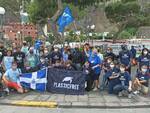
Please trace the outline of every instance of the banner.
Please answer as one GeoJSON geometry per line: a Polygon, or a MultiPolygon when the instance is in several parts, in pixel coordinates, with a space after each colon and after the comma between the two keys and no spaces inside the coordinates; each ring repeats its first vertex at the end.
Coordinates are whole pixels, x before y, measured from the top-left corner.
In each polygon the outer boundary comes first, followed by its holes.
{"type": "Polygon", "coordinates": [[[44,69],[40,70],[36,72],[22,74],[19,78],[21,85],[27,88],[28,88],[39,91],[45,91],[46,90],[47,78],[47,74],[46,76],[47,72],[47,69],[44,69]]]}
{"type": "Polygon", "coordinates": [[[85,74],[84,76],[83,72],[75,71],[64,70],[58,69],[54,69],[50,68],[49,70],[48,68],[48,74],[47,74],[48,76],[47,91],[54,93],[66,94],[71,95],[83,95],[85,90],[85,74]]]}

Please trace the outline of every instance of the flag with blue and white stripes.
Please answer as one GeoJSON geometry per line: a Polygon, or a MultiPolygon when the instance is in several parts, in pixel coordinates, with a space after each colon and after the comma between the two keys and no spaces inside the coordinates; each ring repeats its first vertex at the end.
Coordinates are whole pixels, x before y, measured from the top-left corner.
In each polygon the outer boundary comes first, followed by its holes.
{"type": "Polygon", "coordinates": [[[21,85],[27,88],[28,88],[39,91],[45,91],[46,90],[47,78],[47,69],[43,69],[38,71],[37,72],[29,73],[22,74],[19,78],[20,78],[20,81],[21,85]]]}

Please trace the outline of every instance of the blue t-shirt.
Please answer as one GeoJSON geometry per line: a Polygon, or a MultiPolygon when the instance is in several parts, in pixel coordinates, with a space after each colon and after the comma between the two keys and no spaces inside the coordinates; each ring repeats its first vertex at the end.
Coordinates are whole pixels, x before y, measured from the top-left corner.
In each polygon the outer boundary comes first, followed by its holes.
{"type": "Polygon", "coordinates": [[[129,73],[127,72],[123,72],[125,73],[120,73],[119,80],[120,80],[120,84],[127,86],[129,86],[129,81],[131,81],[131,77],[129,73]]]}
{"type": "MultiPolygon", "coordinates": [[[[88,60],[90,64],[91,67],[96,66],[96,65],[101,64],[101,59],[96,55],[91,55],[88,60]]],[[[101,68],[100,70],[100,66],[99,66],[95,68],[94,67],[94,71],[96,74],[100,74],[101,68]]]]}
{"type": "Polygon", "coordinates": [[[138,57],[139,66],[141,67],[143,65],[150,66],[150,56],[149,55],[145,56],[142,55],[138,57]]]}
{"type": "Polygon", "coordinates": [[[14,57],[10,56],[4,56],[3,61],[4,65],[6,69],[6,71],[10,69],[12,66],[12,62],[14,61],[14,57]]]}
{"type": "Polygon", "coordinates": [[[17,68],[16,70],[10,69],[6,71],[4,75],[6,76],[9,81],[16,82],[19,80],[19,75],[21,74],[21,70],[17,68]]]}
{"type": "Polygon", "coordinates": [[[46,62],[44,63],[42,63],[38,64],[38,69],[43,69],[48,67],[48,63],[46,62]]]}
{"type": "Polygon", "coordinates": [[[131,55],[130,51],[125,51],[127,52],[121,52],[119,53],[120,63],[125,65],[126,66],[130,65],[130,60],[132,56],[131,55]]]}
{"type": "Polygon", "coordinates": [[[117,72],[118,74],[120,70],[118,68],[114,67],[115,68],[111,69],[107,72],[106,71],[106,76],[108,79],[111,75],[112,76],[113,73],[117,74],[117,72]]]}
{"type": "Polygon", "coordinates": [[[148,87],[148,82],[150,78],[148,74],[148,72],[147,72],[144,74],[143,74],[140,72],[138,72],[136,77],[140,80],[138,81],[141,81],[145,80],[146,82],[141,84],[145,85],[144,86],[148,87]]]}
{"type": "Polygon", "coordinates": [[[64,62],[68,61],[68,59],[69,55],[66,53],[64,52],[62,53],[63,59],[64,62]]]}
{"type": "Polygon", "coordinates": [[[136,56],[136,50],[137,49],[133,48],[129,51],[131,51],[132,57],[133,58],[137,57],[136,56]]]}

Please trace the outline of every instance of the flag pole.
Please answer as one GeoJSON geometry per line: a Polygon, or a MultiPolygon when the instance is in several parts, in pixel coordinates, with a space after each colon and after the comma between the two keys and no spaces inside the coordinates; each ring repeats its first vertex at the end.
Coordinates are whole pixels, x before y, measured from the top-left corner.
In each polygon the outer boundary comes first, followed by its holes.
{"type": "MultiPolygon", "coordinates": [[[[78,30],[77,27],[75,19],[73,23],[76,31],[78,30]]],[[[81,40],[79,35],[77,35],[77,38],[79,38],[80,48],[81,46],[81,40]]]]}

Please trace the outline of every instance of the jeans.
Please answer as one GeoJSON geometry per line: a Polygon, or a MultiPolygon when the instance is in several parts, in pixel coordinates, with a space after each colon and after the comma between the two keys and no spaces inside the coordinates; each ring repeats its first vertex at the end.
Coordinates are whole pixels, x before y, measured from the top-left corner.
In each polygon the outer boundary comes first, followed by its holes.
{"type": "Polygon", "coordinates": [[[108,92],[109,94],[113,94],[114,92],[114,87],[118,84],[119,84],[118,78],[113,79],[109,80],[108,87],[108,92]]]}
{"type": "Polygon", "coordinates": [[[107,86],[108,79],[106,74],[104,74],[103,77],[102,82],[100,86],[100,89],[101,91],[105,89],[107,86]]]}
{"type": "Polygon", "coordinates": [[[119,92],[124,91],[122,90],[128,91],[128,87],[130,86],[124,86],[121,84],[117,84],[119,85],[114,86],[113,90],[115,94],[119,94],[119,92]]]}

